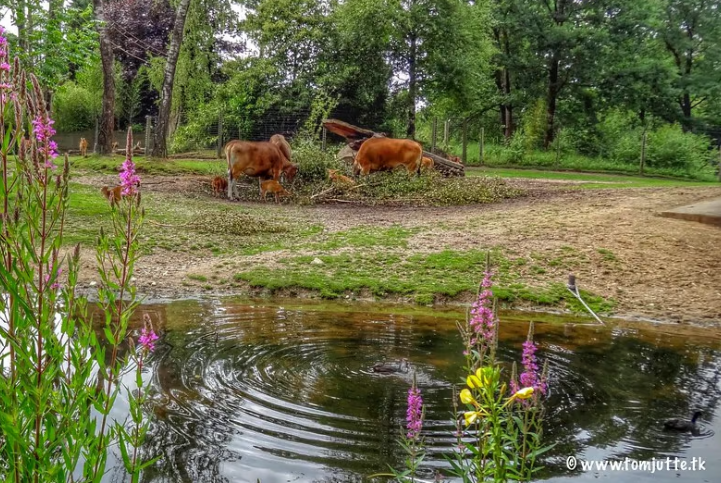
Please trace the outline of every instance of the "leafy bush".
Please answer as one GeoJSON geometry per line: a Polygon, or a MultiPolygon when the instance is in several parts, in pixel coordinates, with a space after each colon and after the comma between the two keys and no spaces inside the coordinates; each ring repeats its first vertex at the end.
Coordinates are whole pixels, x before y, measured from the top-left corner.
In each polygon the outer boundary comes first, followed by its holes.
{"type": "Polygon", "coordinates": [[[327,169],[343,169],[340,163],[336,161],[335,156],[337,149],[333,148],[324,151],[316,144],[306,140],[300,140],[292,146],[292,161],[298,164],[299,168],[297,178],[303,183],[313,183],[325,181],[328,178],[327,169]]]}
{"type": "Polygon", "coordinates": [[[170,151],[173,153],[179,153],[192,151],[200,149],[209,149],[214,147],[217,142],[217,127],[219,112],[219,107],[215,104],[209,104],[206,108],[198,109],[189,118],[187,123],[178,127],[172,136],[170,144],[170,151]]]}
{"type": "Polygon", "coordinates": [[[53,104],[53,112],[56,122],[57,130],[61,132],[72,132],[86,130],[94,127],[96,118],[99,113],[99,109],[96,109],[96,105],[93,93],[83,87],[81,87],[72,82],[68,82],[59,88],[54,97],[53,104]]]}

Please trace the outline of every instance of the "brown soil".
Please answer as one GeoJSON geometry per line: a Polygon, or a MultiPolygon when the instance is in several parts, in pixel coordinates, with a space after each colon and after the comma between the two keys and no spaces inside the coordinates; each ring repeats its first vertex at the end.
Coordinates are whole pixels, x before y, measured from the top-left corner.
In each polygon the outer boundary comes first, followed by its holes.
{"type": "MultiPolygon", "coordinates": [[[[616,299],[618,315],[684,322],[700,322],[706,325],[721,325],[721,228],[698,223],[659,217],[661,211],[721,195],[721,188],[663,188],[578,190],[570,183],[546,180],[512,180],[511,183],[527,190],[528,196],[495,204],[438,208],[426,207],[370,207],[342,205],[300,206],[269,204],[269,211],[324,225],[326,231],[339,231],[358,226],[386,226],[423,227],[420,233],[409,240],[409,249],[421,252],[448,249],[499,247],[533,258],[534,254],[554,254],[570,247],[581,257],[592,260],[604,259],[605,263],[581,263],[574,271],[580,287],[602,296],[616,299]]],[[[238,259],[155,250],[154,254],[141,258],[136,267],[136,282],[140,292],[153,297],[184,297],[197,295],[199,291],[209,294],[249,294],[248,287],[213,288],[206,291],[199,285],[186,286],[188,274],[231,278],[238,259]]],[[[143,189],[161,193],[184,192],[189,196],[206,197],[210,190],[204,177],[146,177],[143,189]]],[[[289,252],[274,251],[241,258],[245,261],[269,265],[289,252]]],[[[113,176],[83,177],[77,181],[100,186],[113,176]]],[[[544,275],[548,279],[564,282],[568,274],[561,269],[544,275]]],[[[94,255],[90,253],[83,257],[89,267],[93,266],[94,255]]],[[[86,277],[94,271],[82,270],[86,277]]],[[[85,286],[94,278],[86,278],[85,286]]]]}

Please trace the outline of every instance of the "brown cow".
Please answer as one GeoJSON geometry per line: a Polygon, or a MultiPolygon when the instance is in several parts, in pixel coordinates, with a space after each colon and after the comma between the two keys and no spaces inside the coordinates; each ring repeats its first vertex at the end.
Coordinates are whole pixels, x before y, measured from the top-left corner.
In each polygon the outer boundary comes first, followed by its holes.
{"type": "Polygon", "coordinates": [[[88,143],[86,139],[85,138],[81,138],[79,143],[79,147],[80,155],[84,157],[87,157],[87,153],[88,143]]]}
{"type": "Polygon", "coordinates": [[[277,181],[283,172],[286,176],[287,181],[292,181],[298,170],[297,165],[290,163],[277,145],[270,142],[260,142],[240,141],[236,140],[228,143],[225,148],[228,167],[228,197],[232,200],[235,182],[242,174],[257,178],[261,181],[269,178],[277,181]]]}
{"type": "Polygon", "coordinates": [[[227,184],[228,184],[226,179],[220,176],[215,176],[212,181],[211,184],[213,191],[214,196],[217,196],[223,192],[227,189],[227,184]]]}
{"type": "Polygon", "coordinates": [[[421,168],[420,166],[421,171],[428,171],[433,170],[435,164],[433,159],[428,157],[423,156],[421,162],[421,168]]]}
{"type": "Polygon", "coordinates": [[[418,173],[421,164],[422,152],[422,147],[417,142],[406,139],[378,138],[373,137],[363,142],[354,161],[354,174],[359,174],[366,175],[372,172],[386,170],[391,170],[399,166],[404,166],[407,170],[409,174],[418,173]]]}
{"type": "Polygon", "coordinates": [[[282,134],[275,134],[270,137],[269,141],[279,147],[281,151],[289,162],[293,161],[291,157],[292,153],[290,145],[282,134]]]}
{"type": "Polygon", "coordinates": [[[291,193],[284,189],[282,185],[276,180],[270,179],[271,180],[261,181],[261,196],[264,202],[266,201],[266,193],[274,193],[276,201],[276,203],[279,203],[279,195],[287,196],[291,196],[291,193]]]}

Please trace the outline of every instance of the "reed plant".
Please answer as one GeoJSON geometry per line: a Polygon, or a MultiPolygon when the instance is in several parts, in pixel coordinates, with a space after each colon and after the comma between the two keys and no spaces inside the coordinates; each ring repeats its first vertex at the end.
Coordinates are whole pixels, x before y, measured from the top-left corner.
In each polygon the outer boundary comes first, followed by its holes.
{"type": "MultiPolygon", "coordinates": [[[[0,26],[0,205],[0,286],[0,482],[98,482],[105,476],[109,452],[118,450],[131,481],[138,482],[143,469],[153,462],[139,452],[149,425],[143,407],[150,394],[143,378],[143,365],[158,338],[147,314],[137,342],[129,323],[139,304],[131,281],[138,254],[138,239],[143,217],[139,184],[130,152],[123,165],[120,180],[123,195],[120,204],[112,209],[113,231],[99,234],[96,248],[99,312],[77,291],[81,250],[79,245],[68,251],[62,249],[68,200],[69,163],[67,156],[59,166],[52,119],[46,108],[43,91],[34,75],[25,73],[16,57],[11,66],[8,45],[0,26]],[[121,421],[112,417],[111,411],[120,396],[129,402],[129,416],[121,421]],[[135,372],[134,384],[123,382],[135,372]]],[[[132,131],[128,131],[128,145],[132,145],[132,131]]]]}

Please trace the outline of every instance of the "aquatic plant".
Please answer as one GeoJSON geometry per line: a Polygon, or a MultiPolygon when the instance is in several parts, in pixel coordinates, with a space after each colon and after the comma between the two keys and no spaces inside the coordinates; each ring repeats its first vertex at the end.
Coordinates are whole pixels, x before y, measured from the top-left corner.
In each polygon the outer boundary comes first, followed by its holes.
{"type": "MultiPolygon", "coordinates": [[[[457,399],[455,386],[453,397],[454,414],[458,416],[456,423],[457,444],[448,460],[452,467],[451,473],[465,482],[493,481],[498,483],[510,481],[530,481],[541,468],[537,461],[538,456],[549,450],[553,445],[542,447],[543,398],[547,390],[547,365],[540,374],[536,355],[537,347],[533,339],[533,323],[523,346],[522,359],[523,371],[520,377],[516,376],[515,362],[508,382],[503,380],[503,371],[496,357],[499,324],[492,291],[492,272],[487,267],[476,300],[472,305],[465,324],[458,324],[463,340],[467,374],[457,399]],[[466,406],[466,411],[459,411],[457,401],[466,406]]],[[[401,443],[408,454],[405,470],[382,475],[393,476],[400,482],[413,482],[424,454],[423,439],[420,435],[422,427],[413,425],[418,403],[414,395],[420,393],[414,377],[413,385],[409,392],[408,433],[402,434],[401,443]]]]}
{"type": "Polygon", "coordinates": [[[533,340],[533,323],[529,329],[529,336],[523,345],[522,362],[524,370],[518,379],[516,375],[515,362],[508,382],[504,382],[502,368],[496,357],[499,322],[495,308],[489,312],[490,302],[492,295],[492,274],[487,270],[466,325],[458,324],[465,343],[466,370],[469,375],[464,380],[466,387],[459,392],[459,401],[467,407],[462,419],[465,424],[457,426],[457,447],[449,461],[452,466],[452,473],[466,482],[491,481],[497,482],[516,481],[530,481],[540,467],[537,463],[537,457],[551,448],[551,446],[541,447],[543,409],[543,396],[546,392],[546,380],[547,366],[540,375],[536,355],[537,347],[533,340]],[[481,339],[477,335],[482,322],[484,329],[481,339]]]}
{"type": "Polygon", "coordinates": [[[137,350],[128,324],[139,303],[131,280],[138,252],[138,236],[143,216],[140,193],[130,190],[119,208],[112,208],[112,230],[98,237],[96,258],[101,281],[97,293],[102,316],[100,333],[96,333],[86,300],[76,292],[80,263],[80,245],[64,250],[65,219],[68,204],[69,166],[67,154],[61,167],[54,163],[57,153],[52,120],[46,108],[42,90],[35,76],[26,74],[17,58],[10,64],[7,41],[0,26],[0,224],[0,415],[0,482],[99,481],[105,473],[109,448],[119,448],[131,481],[138,482],[141,470],[153,461],[142,461],[138,451],[148,427],[142,408],[148,393],[142,375],[143,362],[156,339],[148,317],[144,348],[137,350]],[[130,421],[115,421],[109,414],[121,392],[129,400],[130,421]],[[122,377],[134,368],[137,388],[123,382],[122,377]],[[131,351],[120,347],[127,341],[131,351]]]}
{"type": "Polygon", "coordinates": [[[405,461],[407,467],[402,471],[398,471],[392,467],[390,469],[391,473],[379,473],[368,476],[371,478],[378,476],[391,476],[400,482],[414,482],[416,478],[416,474],[419,467],[425,457],[424,445],[424,440],[421,434],[425,412],[421,391],[418,387],[415,373],[414,372],[412,384],[408,391],[406,421],[406,426],[405,431],[401,427],[399,443],[408,456],[405,461]]]}

